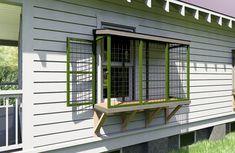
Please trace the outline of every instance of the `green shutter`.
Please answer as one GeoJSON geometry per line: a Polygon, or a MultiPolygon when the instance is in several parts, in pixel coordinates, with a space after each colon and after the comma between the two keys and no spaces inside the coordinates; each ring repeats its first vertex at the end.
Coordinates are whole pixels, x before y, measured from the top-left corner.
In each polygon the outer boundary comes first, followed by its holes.
{"type": "Polygon", "coordinates": [[[67,85],[67,106],[73,106],[88,105],[95,104],[95,99],[96,91],[95,93],[96,85],[95,78],[96,73],[95,66],[96,61],[95,60],[95,54],[94,45],[93,41],[75,38],[67,38],[67,45],[66,49],[67,61],[66,75],[67,79],[66,81],[67,85]]]}

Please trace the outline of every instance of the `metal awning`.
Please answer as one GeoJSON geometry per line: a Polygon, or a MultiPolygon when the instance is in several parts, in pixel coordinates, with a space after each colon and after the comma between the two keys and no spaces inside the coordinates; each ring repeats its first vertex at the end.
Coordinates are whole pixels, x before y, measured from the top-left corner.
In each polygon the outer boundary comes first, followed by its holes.
{"type": "Polygon", "coordinates": [[[166,42],[170,43],[186,45],[190,45],[190,41],[178,39],[174,39],[166,37],[157,36],[153,35],[150,35],[138,33],[123,31],[114,30],[108,29],[97,29],[95,32],[96,35],[112,35],[128,37],[138,39],[150,40],[155,41],[166,42]]]}

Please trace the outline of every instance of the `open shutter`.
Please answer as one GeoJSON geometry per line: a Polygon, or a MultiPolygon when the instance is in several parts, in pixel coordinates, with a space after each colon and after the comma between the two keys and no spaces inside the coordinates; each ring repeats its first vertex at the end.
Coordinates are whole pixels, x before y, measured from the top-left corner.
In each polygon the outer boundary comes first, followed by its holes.
{"type": "Polygon", "coordinates": [[[93,41],[75,38],[67,38],[67,72],[66,70],[67,76],[67,106],[71,106],[90,105],[95,103],[95,84],[96,86],[95,77],[95,53],[93,45],[93,41]]]}

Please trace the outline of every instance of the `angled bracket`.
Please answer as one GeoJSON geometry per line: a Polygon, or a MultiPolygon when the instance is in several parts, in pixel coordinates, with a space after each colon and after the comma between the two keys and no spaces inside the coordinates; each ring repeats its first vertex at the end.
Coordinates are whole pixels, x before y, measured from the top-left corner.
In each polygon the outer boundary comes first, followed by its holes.
{"type": "Polygon", "coordinates": [[[146,117],[145,122],[145,126],[146,128],[149,127],[149,126],[153,120],[156,115],[156,114],[160,113],[161,109],[162,108],[158,108],[150,110],[145,110],[145,119],[146,117]]]}
{"type": "Polygon", "coordinates": [[[169,109],[169,107],[166,107],[165,110],[165,123],[167,124],[169,121],[176,113],[183,105],[178,105],[178,106],[174,108],[174,110],[170,112],[169,109]]]}
{"type": "Polygon", "coordinates": [[[105,121],[107,117],[108,116],[104,113],[101,113],[97,111],[94,111],[94,123],[95,127],[94,130],[95,136],[100,136],[101,134],[100,135],[100,130],[105,121]]]}
{"type": "Polygon", "coordinates": [[[122,125],[121,130],[124,131],[127,129],[128,124],[133,117],[134,119],[135,114],[136,116],[137,111],[132,111],[134,112],[126,112],[121,114],[122,123],[121,127],[122,125]]]}

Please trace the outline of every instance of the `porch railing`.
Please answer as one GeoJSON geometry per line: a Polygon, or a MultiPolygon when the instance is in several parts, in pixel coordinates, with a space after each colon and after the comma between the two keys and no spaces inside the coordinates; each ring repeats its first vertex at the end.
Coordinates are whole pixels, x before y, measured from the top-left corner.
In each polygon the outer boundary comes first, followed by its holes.
{"type": "Polygon", "coordinates": [[[12,150],[16,150],[22,148],[22,139],[21,135],[22,131],[22,91],[20,90],[8,90],[4,91],[0,91],[0,152],[3,152],[12,150]]]}

